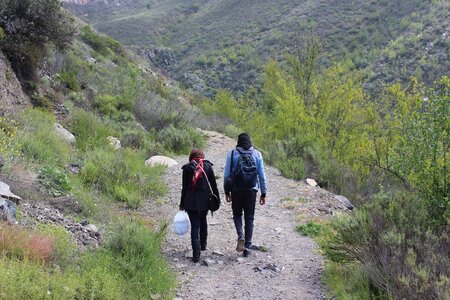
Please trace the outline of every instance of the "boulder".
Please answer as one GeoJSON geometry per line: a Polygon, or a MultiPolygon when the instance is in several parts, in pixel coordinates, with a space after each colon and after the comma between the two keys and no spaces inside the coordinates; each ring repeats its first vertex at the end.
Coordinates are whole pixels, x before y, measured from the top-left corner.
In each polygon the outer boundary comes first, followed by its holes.
{"type": "Polygon", "coordinates": [[[179,164],[174,160],[168,157],[164,156],[152,156],[152,157],[145,161],[145,164],[148,166],[161,165],[166,165],[167,167],[171,167],[179,164]]]}
{"type": "Polygon", "coordinates": [[[344,196],[340,195],[336,195],[335,198],[339,200],[348,210],[353,210],[354,207],[353,206],[351,202],[344,196]]]}
{"type": "Polygon", "coordinates": [[[116,150],[120,149],[121,147],[121,143],[119,139],[115,137],[111,136],[108,136],[107,139],[110,145],[116,150]]]}
{"type": "Polygon", "coordinates": [[[13,202],[9,200],[0,197],[0,221],[16,222],[16,204],[13,202]]]}
{"type": "Polygon", "coordinates": [[[54,126],[55,126],[55,130],[58,136],[59,136],[64,140],[72,144],[76,142],[75,136],[66,129],[60,124],[59,123],[55,123],[54,126]]]}
{"type": "Polygon", "coordinates": [[[22,198],[12,193],[9,186],[5,183],[1,181],[0,182],[0,197],[8,199],[13,201],[17,203],[19,203],[20,200],[22,200],[22,198]]]}
{"type": "Polygon", "coordinates": [[[3,157],[1,155],[0,158],[0,168],[3,167],[4,163],[3,161],[3,157]]]}

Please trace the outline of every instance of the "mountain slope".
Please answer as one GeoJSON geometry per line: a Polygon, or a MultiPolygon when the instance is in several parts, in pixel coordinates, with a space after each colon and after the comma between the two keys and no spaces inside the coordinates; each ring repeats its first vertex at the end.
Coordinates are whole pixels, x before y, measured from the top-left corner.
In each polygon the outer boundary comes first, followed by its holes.
{"type": "Polygon", "coordinates": [[[448,17],[449,5],[447,1],[421,1],[417,0],[399,1],[300,1],[284,0],[275,2],[263,0],[255,1],[223,1],[215,0],[193,1],[170,0],[166,1],[123,1],[107,2],[91,1],[85,5],[68,4],[69,9],[91,22],[98,29],[137,49],[151,49],[144,52],[153,62],[190,87],[207,93],[219,88],[227,88],[237,91],[245,91],[250,85],[259,84],[259,74],[265,61],[272,58],[281,59],[286,51],[292,52],[305,36],[316,35],[320,38],[323,48],[322,65],[327,66],[332,62],[347,59],[351,61],[355,68],[366,70],[368,84],[374,82],[374,87],[387,83],[406,80],[412,75],[421,76],[428,85],[444,74],[449,74],[449,22],[448,17]],[[165,46],[164,52],[153,50],[165,46]],[[432,45],[432,51],[426,45],[432,45]]]}

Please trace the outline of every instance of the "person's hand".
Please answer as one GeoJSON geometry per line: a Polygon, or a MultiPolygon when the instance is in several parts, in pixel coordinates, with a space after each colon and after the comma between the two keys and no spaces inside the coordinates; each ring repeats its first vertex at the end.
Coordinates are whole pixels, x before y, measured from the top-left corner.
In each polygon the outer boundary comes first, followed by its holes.
{"type": "Polygon", "coordinates": [[[260,201],[259,199],[260,205],[265,205],[266,201],[266,197],[264,196],[265,197],[261,196],[260,197],[260,201]]]}
{"type": "Polygon", "coordinates": [[[231,202],[232,201],[231,194],[232,193],[228,193],[227,195],[226,193],[226,202],[231,202]]]}

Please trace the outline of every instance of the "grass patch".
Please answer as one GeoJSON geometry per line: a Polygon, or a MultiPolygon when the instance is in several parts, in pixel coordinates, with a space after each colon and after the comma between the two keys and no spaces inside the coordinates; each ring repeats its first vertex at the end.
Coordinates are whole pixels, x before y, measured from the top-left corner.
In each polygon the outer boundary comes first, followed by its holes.
{"type": "Polygon", "coordinates": [[[314,237],[315,237],[319,235],[323,232],[324,232],[324,225],[315,223],[316,222],[309,221],[305,224],[297,226],[296,231],[305,236],[314,237]]]}
{"type": "Polygon", "coordinates": [[[166,225],[158,232],[151,232],[139,222],[134,219],[128,222],[124,222],[117,227],[114,234],[110,237],[104,249],[84,258],[84,267],[89,270],[91,266],[102,266],[109,273],[115,274],[119,278],[126,284],[123,286],[124,292],[129,299],[150,299],[158,294],[164,299],[170,298],[170,294],[175,282],[174,274],[170,270],[160,252],[160,246],[166,232],[166,225]]]}
{"type": "Polygon", "coordinates": [[[150,196],[156,196],[164,194],[168,189],[162,180],[161,176],[165,168],[162,166],[145,166],[145,154],[136,150],[128,149],[117,151],[110,149],[96,149],[87,154],[84,167],[80,174],[84,183],[91,188],[95,188],[104,193],[112,197],[114,200],[126,203],[130,207],[135,208],[139,206],[143,198],[150,196]]]}
{"type": "Polygon", "coordinates": [[[70,153],[70,146],[61,139],[55,132],[55,126],[56,120],[54,116],[47,112],[37,109],[27,109],[19,116],[21,131],[18,136],[18,143],[20,144],[20,148],[25,157],[31,160],[39,163],[43,163],[63,165],[68,160],[70,153]]]}

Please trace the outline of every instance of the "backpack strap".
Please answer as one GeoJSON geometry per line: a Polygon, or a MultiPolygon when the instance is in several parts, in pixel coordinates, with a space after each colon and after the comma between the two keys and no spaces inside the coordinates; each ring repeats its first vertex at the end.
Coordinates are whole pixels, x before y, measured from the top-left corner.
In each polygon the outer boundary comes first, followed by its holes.
{"type": "Polygon", "coordinates": [[[234,150],[231,151],[230,167],[230,176],[232,175],[234,159],[234,150]]]}

